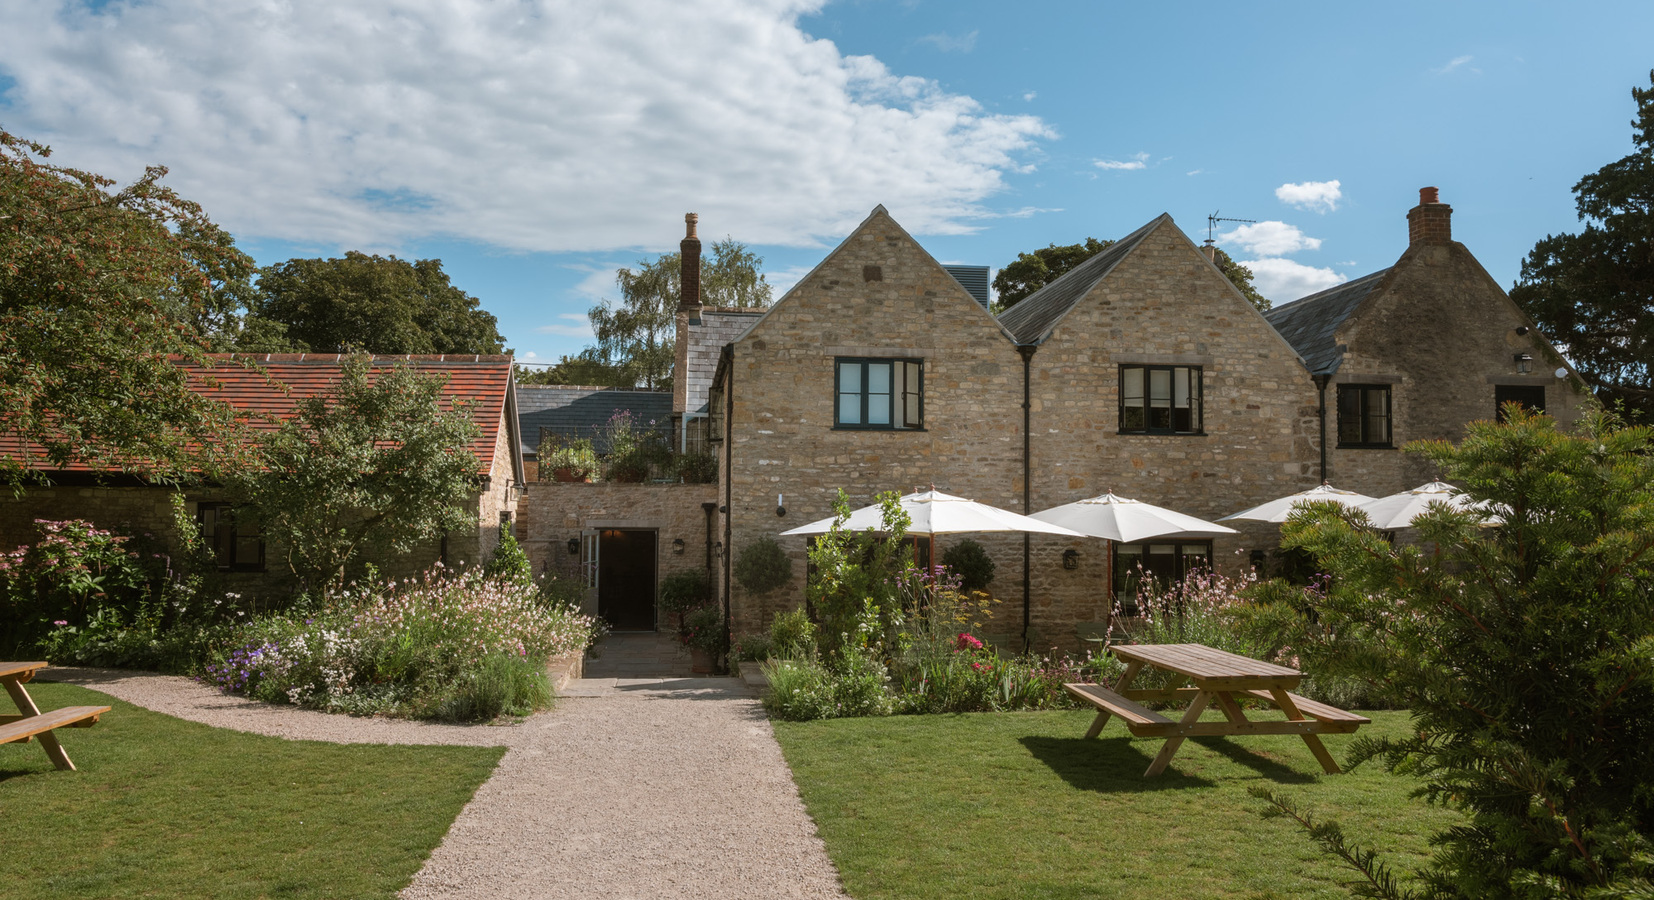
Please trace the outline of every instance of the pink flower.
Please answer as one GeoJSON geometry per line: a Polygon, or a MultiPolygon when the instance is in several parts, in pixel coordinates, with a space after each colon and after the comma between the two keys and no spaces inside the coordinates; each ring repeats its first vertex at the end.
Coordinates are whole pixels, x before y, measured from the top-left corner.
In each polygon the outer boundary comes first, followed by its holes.
{"type": "Polygon", "coordinates": [[[961,633],[957,636],[955,651],[978,650],[983,648],[983,643],[974,636],[968,633],[961,633]]]}
{"type": "Polygon", "coordinates": [[[53,624],[60,627],[65,626],[69,624],[67,620],[54,620],[53,624]]]}

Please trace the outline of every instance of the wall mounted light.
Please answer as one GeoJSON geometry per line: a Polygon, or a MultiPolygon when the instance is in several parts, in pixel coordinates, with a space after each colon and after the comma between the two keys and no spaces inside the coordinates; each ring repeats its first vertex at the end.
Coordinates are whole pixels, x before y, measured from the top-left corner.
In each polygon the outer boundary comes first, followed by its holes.
{"type": "Polygon", "coordinates": [[[580,554],[581,542],[580,537],[570,537],[566,543],[568,552],[571,556],[580,554]]]}
{"type": "Polygon", "coordinates": [[[1529,364],[1533,359],[1532,355],[1527,353],[1518,353],[1513,355],[1513,360],[1519,373],[1527,373],[1531,370],[1529,364]]]}
{"type": "Polygon", "coordinates": [[[1518,336],[1524,336],[1528,334],[1530,330],[1529,326],[1524,325],[1520,326],[1517,326],[1514,330],[1518,336]]]}
{"type": "Polygon", "coordinates": [[[1063,568],[1067,570],[1077,570],[1079,563],[1079,554],[1077,550],[1069,549],[1064,551],[1062,558],[1063,568]]]}
{"type": "Polygon", "coordinates": [[[672,543],[673,553],[677,555],[682,555],[685,551],[686,544],[683,538],[673,539],[672,543]]]}
{"type": "Polygon", "coordinates": [[[715,543],[714,548],[714,553],[721,558],[724,551],[724,544],[720,541],[715,543]]]}
{"type": "Polygon", "coordinates": [[[777,517],[784,517],[786,514],[786,510],[783,503],[784,495],[778,494],[776,513],[777,517]]]}

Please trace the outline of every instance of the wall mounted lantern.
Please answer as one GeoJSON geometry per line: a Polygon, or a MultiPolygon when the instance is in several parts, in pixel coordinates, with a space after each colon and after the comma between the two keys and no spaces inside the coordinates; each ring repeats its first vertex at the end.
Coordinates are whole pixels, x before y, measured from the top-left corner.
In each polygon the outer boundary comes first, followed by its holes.
{"type": "Polygon", "coordinates": [[[1513,360],[1519,373],[1525,373],[1529,372],[1530,368],[1529,364],[1533,359],[1532,355],[1525,353],[1518,353],[1513,355],[1513,360]]]}
{"type": "Polygon", "coordinates": [[[581,542],[579,537],[570,537],[566,544],[569,555],[578,555],[580,551],[580,546],[581,542]]]}
{"type": "Polygon", "coordinates": [[[777,517],[784,517],[786,514],[786,510],[783,503],[784,495],[778,494],[776,513],[777,517]]]}
{"type": "Polygon", "coordinates": [[[1079,553],[1072,548],[1064,551],[1062,558],[1063,568],[1067,570],[1077,570],[1079,563],[1079,553]]]}
{"type": "Polygon", "coordinates": [[[682,555],[685,551],[686,545],[684,539],[680,538],[672,540],[672,545],[673,553],[677,555],[682,555]]]}

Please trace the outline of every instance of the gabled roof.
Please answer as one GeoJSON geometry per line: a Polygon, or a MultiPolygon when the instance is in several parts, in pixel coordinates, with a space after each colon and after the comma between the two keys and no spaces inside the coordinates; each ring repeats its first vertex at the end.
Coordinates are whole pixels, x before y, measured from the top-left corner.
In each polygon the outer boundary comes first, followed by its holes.
{"type": "Polygon", "coordinates": [[[1066,313],[1098,284],[1160,224],[1171,221],[1169,214],[1163,214],[1093,256],[1000,315],[999,320],[1015,337],[1019,344],[1037,344],[1043,342],[1066,313]]]}
{"type": "Polygon", "coordinates": [[[582,385],[519,385],[517,389],[518,419],[525,453],[537,453],[543,430],[572,438],[590,438],[599,454],[609,452],[604,427],[616,413],[631,411],[635,429],[667,432],[672,412],[672,393],[657,391],[638,391],[582,385]]]}
{"type": "Polygon", "coordinates": [[[688,326],[688,340],[686,372],[676,376],[685,378],[686,395],[685,410],[691,414],[699,412],[706,404],[723,346],[736,340],[764,314],[765,308],[738,309],[705,307],[701,309],[699,325],[692,321],[688,326]]]}
{"type": "Polygon", "coordinates": [[[1382,282],[1392,269],[1388,268],[1271,309],[1264,313],[1266,319],[1301,356],[1312,374],[1330,374],[1336,372],[1343,358],[1336,340],[1336,332],[1361,304],[1382,282]]]}
{"type": "MultiPolygon", "coordinates": [[[[200,395],[225,402],[239,412],[253,430],[273,430],[296,413],[299,402],[324,393],[341,379],[346,354],[209,354],[210,368],[179,360],[174,363],[189,373],[190,388],[200,395]]],[[[374,371],[405,364],[424,372],[438,372],[449,375],[443,394],[445,407],[457,400],[468,401],[480,433],[472,448],[481,477],[490,475],[512,378],[512,357],[504,355],[452,355],[374,356],[371,363],[374,371]]],[[[42,448],[20,444],[15,435],[0,434],[0,456],[43,458],[42,448]]],[[[75,461],[59,471],[95,472],[104,470],[75,461]]]]}

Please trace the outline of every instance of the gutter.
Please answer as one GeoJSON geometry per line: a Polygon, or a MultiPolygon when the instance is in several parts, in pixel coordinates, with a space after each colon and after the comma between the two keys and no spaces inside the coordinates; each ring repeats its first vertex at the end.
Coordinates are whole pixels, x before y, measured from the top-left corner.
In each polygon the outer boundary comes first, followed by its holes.
{"type": "Polygon", "coordinates": [[[723,518],[723,624],[727,644],[731,637],[732,531],[731,519],[733,470],[733,429],[734,359],[733,344],[727,344],[722,348],[719,369],[724,376],[724,400],[725,404],[724,441],[725,464],[723,482],[724,503],[720,511],[723,518]]]}
{"type": "MultiPolygon", "coordinates": [[[[1037,348],[1036,344],[1020,344],[1016,348],[1023,361],[1023,429],[1022,476],[1023,486],[1021,515],[1028,515],[1031,509],[1031,362],[1037,348]]],[[[1022,638],[1024,651],[1028,650],[1031,615],[1031,534],[1023,532],[1023,559],[1022,592],[1023,607],[1022,638]]]]}
{"type": "Polygon", "coordinates": [[[1319,373],[1311,375],[1318,391],[1318,406],[1317,410],[1319,433],[1319,483],[1327,483],[1328,478],[1327,467],[1327,423],[1326,390],[1331,377],[1330,373],[1319,373]]]}

